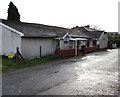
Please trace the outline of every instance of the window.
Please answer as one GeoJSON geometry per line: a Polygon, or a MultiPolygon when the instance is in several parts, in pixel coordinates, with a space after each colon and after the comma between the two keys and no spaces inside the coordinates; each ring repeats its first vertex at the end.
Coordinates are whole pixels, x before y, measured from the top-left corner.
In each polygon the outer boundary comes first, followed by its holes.
{"type": "Polygon", "coordinates": [[[93,46],[96,46],[96,42],[97,44],[96,40],[93,40],[93,46]]]}
{"type": "Polygon", "coordinates": [[[68,42],[69,41],[64,41],[64,44],[67,44],[68,42]]]}

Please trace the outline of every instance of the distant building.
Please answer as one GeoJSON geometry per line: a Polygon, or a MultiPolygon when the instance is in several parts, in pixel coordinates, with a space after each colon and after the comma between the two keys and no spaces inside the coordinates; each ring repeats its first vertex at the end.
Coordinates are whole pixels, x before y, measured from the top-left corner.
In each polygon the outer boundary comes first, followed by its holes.
{"type": "Polygon", "coordinates": [[[85,52],[90,52],[95,51],[99,49],[106,49],[108,44],[108,37],[106,32],[100,30],[92,29],[94,28],[89,28],[89,26],[85,26],[81,27],[75,27],[71,29],[72,31],[70,34],[71,37],[76,38],[77,37],[86,39],[88,40],[78,42],[80,43],[79,47],[81,50],[84,45],[84,48],[85,52]]]}
{"type": "Polygon", "coordinates": [[[118,35],[118,32],[107,32],[108,35],[118,35]]]}

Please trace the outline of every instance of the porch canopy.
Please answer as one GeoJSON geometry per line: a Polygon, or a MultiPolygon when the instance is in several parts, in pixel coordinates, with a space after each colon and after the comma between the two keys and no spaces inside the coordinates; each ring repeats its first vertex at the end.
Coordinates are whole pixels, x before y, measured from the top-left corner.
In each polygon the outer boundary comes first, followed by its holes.
{"type": "Polygon", "coordinates": [[[80,40],[85,41],[89,39],[83,38],[71,38],[68,40],[77,41],[75,40],[80,40]]]}

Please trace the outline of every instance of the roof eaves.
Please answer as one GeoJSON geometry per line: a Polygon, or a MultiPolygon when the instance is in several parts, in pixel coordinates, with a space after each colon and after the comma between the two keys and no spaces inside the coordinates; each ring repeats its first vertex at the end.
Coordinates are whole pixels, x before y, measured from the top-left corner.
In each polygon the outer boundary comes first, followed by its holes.
{"type": "Polygon", "coordinates": [[[104,33],[103,31],[99,38],[100,40],[101,38],[104,33]]]}
{"type": "Polygon", "coordinates": [[[63,37],[63,40],[68,34],[67,32],[63,37]]]}
{"type": "Polygon", "coordinates": [[[11,27],[4,24],[0,22],[0,25],[16,33],[22,36],[23,36],[25,35],[21,32],[16,30],[17,29],[11,28],[11,27]]]}
{"type": "Polygon", "coordinates": [[[58,36],[54,35],[40,35],[36,36],[32,35],[25,35],[21,37],[28,38],[36,38],[34,37],[39,38],[54,38],[58,36]]]}

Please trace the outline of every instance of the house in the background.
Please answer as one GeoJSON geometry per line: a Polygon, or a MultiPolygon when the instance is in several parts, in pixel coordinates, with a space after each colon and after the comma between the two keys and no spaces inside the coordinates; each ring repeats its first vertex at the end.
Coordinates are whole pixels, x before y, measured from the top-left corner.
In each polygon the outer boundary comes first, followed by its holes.
{"type": "Polygon", "coordinates": [[[0,39],[1,39],[0,44],[0,55],[4,55],[7,56],[12,53],[16,53],[16,48],[19,47],[21,52],[21,36],[23,36],[23,33],[11,27],[4,24],[5,23],[0,22],[0,34],[1,38],[0,39]]]}
{"type": "Polygon", "coordinates": [[[89,27],[90,26],[86,26],[80,27],[77,26],[71,29],[70,37],[71,36],[73,38],[83,38],[87,40],[81,40],[79,41],[78,39],[78,44],[77,44],[80,51],[82,51],[86,53],[89,52],[97,51],[99,49],[106,49],[108,45],[108,37],[106,32],[99,30],[94,29],[89,27]]]}
{"type": "Polygon", "coordinates": [[[60,58],[69,57],[77,55],[77,53],[78,53],[76,49],[77,49],[76,45],[77,47],[76,39],[72,39],[70,35],[69,34],[70,29],[69,31],[68,29],[68,32],[61,37],[57,36],[55,39],[58,41],[58,45],[59,49],[56,49],[57,54],[60,58]]]}
{"type": "Polygon", "coordinates": [[[54,38],[57,42],[56,49],[56,54],[61,58],[69,57],[77,55],[77,51],[75,50],[76,48],[76,42],[75,41],[77,40],[73,40],[69,34],[70,33],[70,29],[66,28],[60,28],[59,31],[55,32],[57,35],[57,36],[58,37],[54,38]]]}
{"type": "Polygon", "coordinates": [[[62,57],[75,56],[79,55],[79,54],[84,52],[85,53],[96,51],[102,49],[107,49],[108,44],[108,40],[107,33],[103,31],[94,29],[89,27],[89,26],[78,27],[78,26],[73,28],[69,30],[68,29],[68,34],[67,34],[61,38],[62,39],[56,38],[60,40],[60,50],[58,52],[59,56],[62,57]]]}
{"type": "Polygon", "coordinates": [[[89,40],[85,38],[81,38],[77,36],[78,37],[74,37],[70,34],[71,32],[71,30],[69,30],[68,33],[67,33],[61,38],[59,38],[59,36],[56,38],[54,39],[57,39],[59,42],[59,47],[58,45],[59,49],[57,49],[57,53],[59,57],[64,58],[65,57],[78,56],[79,55],[79,51],[81,46],[83,44],[84,46],[85,42],[85,41],[89,40]],[[81,45],[80,42],[82,43],[81,45]]]}
{"type": "Polygon", "coordinates": [[[118,32],[107,32],[108,35],[118,35],[118,32]]]}

